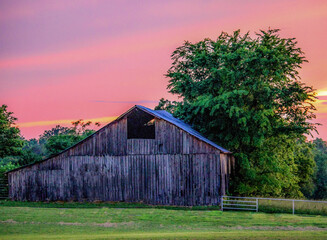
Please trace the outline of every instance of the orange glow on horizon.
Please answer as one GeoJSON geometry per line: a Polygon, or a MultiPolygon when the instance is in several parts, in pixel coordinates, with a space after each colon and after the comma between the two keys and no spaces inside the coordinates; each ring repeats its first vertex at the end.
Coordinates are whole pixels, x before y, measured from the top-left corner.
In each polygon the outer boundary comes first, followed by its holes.
{"type": "MultiPolygon", "coordinates": [[[[37,127],[42,126],[47,126],[58,125],[65,124],[63,125],[70,124],[73,122],[78,120],[79,119],[71,120],[65,119],[63,120],[55,120],[45,121],[27,122],[24,123],[24,122],[16,124],[19,128],[37,127]]],[[[118,117],[104,117],[100,118],[84,119],[83,118],[83,122],[87,122],[90,121],[93,123],[94,123],[98,122],[103,124],[104,123],[106,124],[111,122],[115,120],[118,117]]]]}

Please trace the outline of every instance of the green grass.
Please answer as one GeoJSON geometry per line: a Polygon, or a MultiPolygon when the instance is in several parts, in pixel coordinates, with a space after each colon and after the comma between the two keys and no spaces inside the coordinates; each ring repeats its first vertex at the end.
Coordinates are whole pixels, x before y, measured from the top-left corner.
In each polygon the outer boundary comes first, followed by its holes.
{"type": "MultiPolygon", "coordinates": [[[[290,201],[267,200],[259,200],[259,210],[264,212],[275,213],[292,213],[292,202],[290,201]]],[[[295,205],[295,213],[304,214],[314,214],[327,215],[327,205],[326,203],[316,202],[297,202],[296,200],[295,205]]]]}
{"type": "MultiPolygon", "coordinates": [[[[274,213],[292,213],[292,201],[288,201],[267,199],[258,199],[259,212],[274,213]]],[[[298,214],[324,215],[327,216],[327,203],[320,201],[312,201],[308,202],[302,201],[295,201],[294,204],[295,208],[295,213],[298,214]]],[[[225,207],[234,207],[227,204],[240,204],[251,205],[250,209],[255,209],[255,199],[247,198],[240,199],[236,199],[232,197],[228,199],[230,202],[224,202],[225,207]],[[244,201],[253,201],[250,203],[245,203],[237,202],[237,200],[244,201]]],[[[247,206],[238,206],[238,208],[250,208],[247,206]]]]}
{"type": "Polygon", "coordinates": [[[203,208],[198,209],[190,208],[154,207],[142,204],[111,203],[100,203],[96,204],[88,203],[35,203],[0,201],[0,239],[120,239],[228,239],[327,239],[327,217],[323,216],[259,213],[249,212],[222,212],[218,210],[210,210],[203,208]]]}

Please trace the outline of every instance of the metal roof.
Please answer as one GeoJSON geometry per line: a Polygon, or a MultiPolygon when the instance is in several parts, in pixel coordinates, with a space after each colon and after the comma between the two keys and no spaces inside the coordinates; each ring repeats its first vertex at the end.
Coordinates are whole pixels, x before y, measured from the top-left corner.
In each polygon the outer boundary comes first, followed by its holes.
{"type": "Polygon", "coordinates": [[[216,148],[225,153],[231,153],[231,152],[221,147],[215,143],[206,138],[196,131],[188,124],[187,124],[181,120],[176,118],[170,113],[164,110],[153,110],[140,105],[136,105],[136,107],[143,110],[156,117],[164,120],[182,129],[187,132],[191,135],[199,139],[199,140],[203,141],[216,148]]]}

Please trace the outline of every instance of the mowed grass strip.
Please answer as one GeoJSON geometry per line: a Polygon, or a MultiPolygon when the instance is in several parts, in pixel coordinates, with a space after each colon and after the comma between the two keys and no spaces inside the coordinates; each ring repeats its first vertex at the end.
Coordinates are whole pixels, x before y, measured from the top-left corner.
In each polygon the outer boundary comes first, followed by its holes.
{"type": "Polygon", "coordinates": [[[318,231],[304,232],[300,232],[292,231],[294,232],[280,231],[227,231],[223,232],[158,232],[130,233],[104,233],[82,234],[59,234],[54,235],[42,234],[44,235],[27,234],[11,236],[4,236],[0,239],[29,240],[42,239],[56,239],[73,240],[77,239],[82,240],[90,240],[113,239],[249,239],[287,239],[302,240],[308,239],[312,240],[319,239],[326,239],[326,235],[325,232],[318,231]]]}
{"type": "Polygon", "coordinates": [[[171,239],[175,238],[194,239],[268,239],[327,239],[327,217],[323,216],[257,213],[251,212],[223,212],[216,210],[182,210],[151,208],[112,208],[108,207],[92,208],[53,208],[31,207],[16,207],[0,206],[0,239],[124,239],[161,239],[171,239]]]}

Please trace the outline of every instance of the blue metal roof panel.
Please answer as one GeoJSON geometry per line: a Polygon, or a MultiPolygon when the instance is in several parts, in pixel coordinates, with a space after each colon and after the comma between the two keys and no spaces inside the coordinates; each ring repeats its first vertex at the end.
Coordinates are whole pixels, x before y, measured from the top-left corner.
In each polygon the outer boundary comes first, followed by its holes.
{"type": "Polygon", "coordinates": [[[139,108],[155,116],[156,117],[163,119],[173,124],[187,132],[193,136],[207,143],[225,153],[229,153],[231,152],[221,147],[215,143],[211,141],[203,136],[198,132],[193,129],[189,124],[187,124],[181,120],[178,119],[174,117],[173,116],[172,114],[164,110],[153,110],[140,105],[135,105],[139,108]]]}

